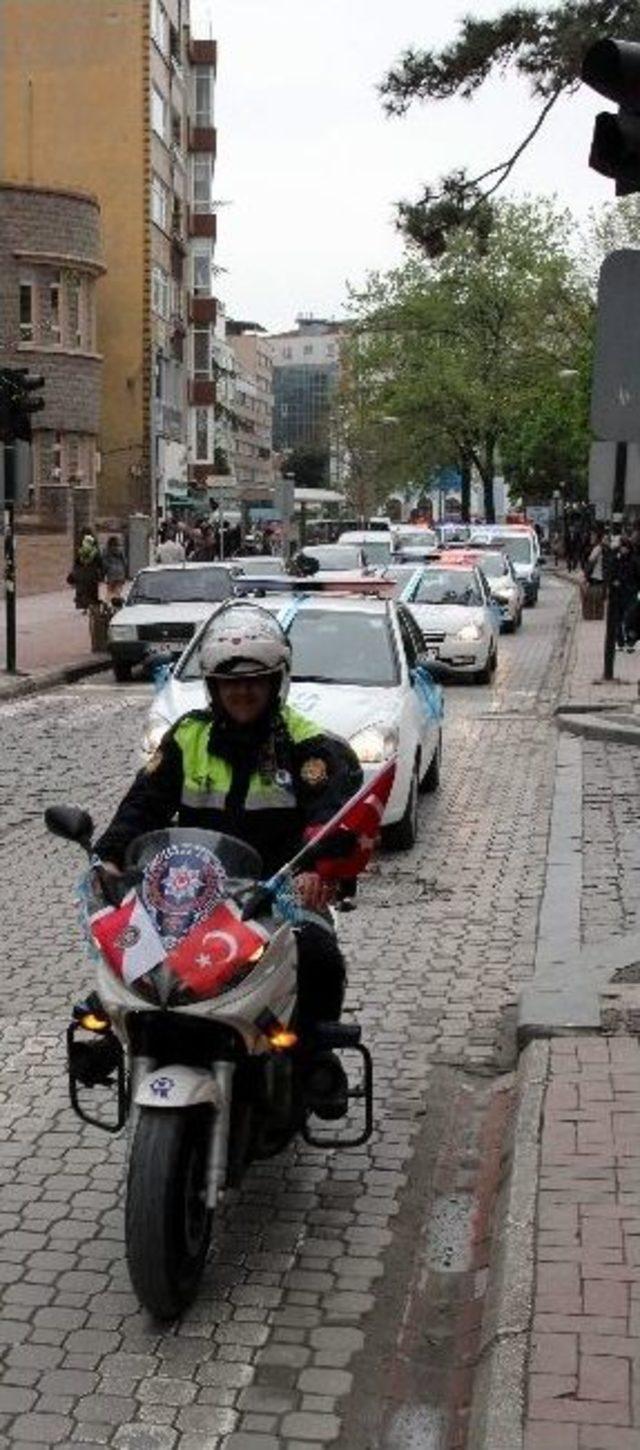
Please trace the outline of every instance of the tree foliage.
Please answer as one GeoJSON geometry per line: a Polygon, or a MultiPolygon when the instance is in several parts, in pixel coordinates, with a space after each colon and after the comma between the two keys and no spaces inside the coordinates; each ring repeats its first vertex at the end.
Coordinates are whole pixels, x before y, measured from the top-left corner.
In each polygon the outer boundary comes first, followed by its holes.
{"type": "Polygon", "coordinates": [[[607,35],[620,39],[638,40],[638,0],[564,0],[535,9],[515,5],[490,20],[465,16],[453,41],[440,51],[409,49],[388,73],[380,88],[387,113],[402,116],[414,102],[441,100],[456,96],[469,100],[492,74],[511,72],[525,79],[531,92],[541,105],[535,124],[508,156],[477,177],[472,177],[464,170],[455,170],[437,182],[427,184],[417,201],[399,203],[399,225],[409,240],[430,256],[439,256],[453,227],[468,227],[482,240],[491,224],[491,197],[507,178],[560,96],[578,88],[582,59],[589,44],[607,35]]]}
{"type": "Polygon", "coordinates": [[[300,487],[312,488],[325,486],[327,482],[329,473],[329,450],[320,446],[308,445],[295,448],[286,453],[282,466],[282,475],[293,475],[296,484],[300,487]]]}
{"type": "MultiPolygon", "coordinates": [[[[496,203],[493,229],[482,246],[471,232],[456,232],[446,252],[436,261],[413,258],[391,273],[371,276],[364,292],[352,299],[355,324],[350,346],[345,414],[360,437],[375,420],[389,415],[398,420],[392,438],[398,439],[406,477],[422,482],[436,469],[455,464],[466,477],[474,466],[484,485],[486,517],[493,518],[493,475],[508,440],[514,471],[519,467],[515,439],[535,412],[536,402],[558,390],[560,371],[574,370],[589,330],[592,307],[590,293],[577,271],[570,247],[571,223],[549,200],[496,203]]],[[[534,466],[527,455],[527,470],[534,466]]]]}

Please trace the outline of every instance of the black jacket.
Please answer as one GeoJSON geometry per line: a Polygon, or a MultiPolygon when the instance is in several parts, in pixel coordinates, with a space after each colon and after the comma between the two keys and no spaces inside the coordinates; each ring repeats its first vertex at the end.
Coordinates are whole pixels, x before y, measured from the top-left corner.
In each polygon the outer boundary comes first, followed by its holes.
{"type": "Polygon", "coordinates": [[[222,729],[209,712],[194,712],[175,724],[164,738],[152,761],[138,775],[95,848],[100,857],[122,866],[128,845],[139,835],[174,824],[224,832],[244,841],[260,853],[267,876],[274,872],[301,848],[306,827],[327,822],[362,785],[362,772],[357,757],[346,741],[321,731],[296,742],[284,711],[277,714],[275,730],[266,738],[239,738],[241,733],[222,729]],[[232,765],[231,787],[220,808],[197,806],[182,799],[184,782],[183,753],[174,736],[179,726],[192,719],[210,721],[208,753],[232,765]],[[292,799],[290,808],[246,809],[246,801],[251,775],[258,769],[264,770],[265,753],[270,756],[275,779],[288,783],[292,799]]]}

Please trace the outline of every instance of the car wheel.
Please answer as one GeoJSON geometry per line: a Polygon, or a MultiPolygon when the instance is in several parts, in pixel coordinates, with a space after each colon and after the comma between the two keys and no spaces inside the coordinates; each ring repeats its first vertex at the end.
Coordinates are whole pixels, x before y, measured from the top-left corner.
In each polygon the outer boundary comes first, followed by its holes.
{"type": "Polygon", "coordinates": [[[127,682],[131,680],[132,666],[130,662],[113,660],[113,673],[116,682],[121,683],[127,682]]]}
{"type": "Polygon", "coordinates": [[[420,784],[420,791],[426,793],[431,793],[437,790],[441,782],[442,752],[442,732],[440,732],[436,749],[432,757],[429,767],[420,784]]]}
{"type": "Polygon", "coordinates": [[[386,842],[392,850],[408,850],[412,848],[417,838],[418,819],[419,762],[415,760],[405,811],[399,822],[387,828],[385,832],[386,842]]]}

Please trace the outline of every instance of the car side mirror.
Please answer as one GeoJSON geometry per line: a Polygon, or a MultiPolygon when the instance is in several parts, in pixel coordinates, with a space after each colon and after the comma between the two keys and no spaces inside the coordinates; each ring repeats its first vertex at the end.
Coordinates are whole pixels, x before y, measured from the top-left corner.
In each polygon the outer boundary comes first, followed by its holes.
{"type": "Polygon", "coordinates": [[[89,853],[94,827],[93,819],[88,812],[78,807],[61,805],[47,808],[44,817],[47,830],[53,834],[80,845],[89,853]]]}

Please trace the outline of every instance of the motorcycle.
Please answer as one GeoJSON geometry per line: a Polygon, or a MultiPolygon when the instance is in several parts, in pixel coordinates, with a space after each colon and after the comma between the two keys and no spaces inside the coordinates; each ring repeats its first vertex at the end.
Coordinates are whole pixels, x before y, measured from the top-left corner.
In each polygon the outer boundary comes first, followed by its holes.
{"type": "MultiPolygon", "coordinates": [[[[319,1025],[311,1041],[301,1042],[296,1029],[296,927],[300,915],[291,886],[297,862],[268,883],[260,882],[261,860],[248,845],[220,833],[175,827],[142,835],[131,845],[122,875],[110,876],[92,855],[93,822],[87,811],[57,805],[44,814],[49,831],[83,847],[92,863],[80,889],[83,918],[95,957],[96,989],[74,1009],[66,1037],[71,1105],[84,1121],[114,1134],[128,1126],[125,1237],[130,1278],[140,1302],[158,1319],[179,1316],[196,1294],[207,1256],[213,1217],[226,1191],[239,1184],[249,1164],[282,1151],[298,1134],[315,1147],[354,1147],[369,1139],[373,1122],[372,1063],[357,1023],[319,1025]],[[333,1136],[315,1126],[333,1084],[345,1079],[335,1050],[357,1053],[361,1066],[358,1082],[348,1086],[347,1130],[333,1136]],[[113,1110],[106,1115],[85,1102],[89,1093],[106,1093],[113,1110]],[[353,1127],[353,1111],[365,1120],[353,1127]]],[[[300,869],[309,869],[310,847],[300,855],[300,869]]]]}

